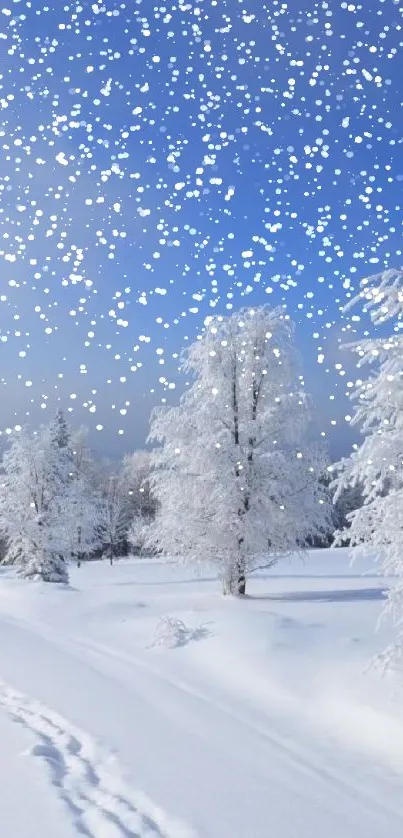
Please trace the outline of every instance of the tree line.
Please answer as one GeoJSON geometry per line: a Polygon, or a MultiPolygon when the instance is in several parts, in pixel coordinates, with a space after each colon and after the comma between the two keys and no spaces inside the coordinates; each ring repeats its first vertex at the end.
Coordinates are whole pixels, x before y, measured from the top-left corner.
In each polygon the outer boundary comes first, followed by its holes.
{"type": "MultiPolygon", "coordinates": [[[[380,554],[384,571],[403,577],[400,545],[403,523],[403,342],[402,334],[403,270],[390,270],[363,280],[359,294],[348,305],[359,305],[371,315],[375,327],[392,324],[386,337],[365,338],[350,347],[357,355],[359,368],[369,367],[366,379],[359,378],[351,396],[354,406],[353,423],[362,429],[363,441],[355,446],[350,457],[332,465],[315,429],[315,407],[306,391],[294,339],[294,325],[283,308],[256,307],[206,319],[204,331],[182,357],[182,371],[191,382],[177,406],[158,406],[150,416],[149,450],[126,455],[121,464],[95,461],[87,447],[85,432],[70,430],[60,410],[50,424],[33,433],[16,432],[3,458],[0,492],[0,529],[4,542],[3,562],[16,564],[23,576],[66,582],[69,564],[102,555],[112,559],[127,552],[161,554],[216,566],[225,593],[244,595],[248,576],[258,567],[272,565],[288,554],[333,540],[338,544],[349,542],[355,548],[380,554]]],[[[396,584],[389,597],[390,609],[401,612],[403,586],[396,584]]]]}
{"type": "Polygon", "coordinates": [[[87,433],[85,429],[74,431],[69,428],[63,413],[60,409],[49,424],[32,433],[25,430],[16,433],[3,457],[0,481],[0,529],[3,538],[2,563],[15,565],[22,576],[52,582],[68,582],[68,564],[73,561],[79,566],[86,560],[105,556],[112,564],[116,557],[127,554],[131,550],[140,555],[145,549],[145,532],[150,521],[155,515],[155,503],[150,490],[150,455],[145,450],[126,455],[121,463],[95,459],[87,444],[87,433]]]}

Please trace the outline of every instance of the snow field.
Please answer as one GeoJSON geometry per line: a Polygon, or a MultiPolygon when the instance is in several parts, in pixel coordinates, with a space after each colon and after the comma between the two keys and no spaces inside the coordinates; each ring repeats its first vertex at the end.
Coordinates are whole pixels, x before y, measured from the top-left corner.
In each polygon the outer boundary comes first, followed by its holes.
{"type": "MultiPolygon", "coordinates": [[[[296,559],[254,579],[245,601],[223,599],[213,575],[195,576],[192,571],[171,563],[129,560],[114,565],[95,563],[73,571],[70,589],[25,583],[3,570],[0,576],[0,672],[2,676],[0,726],[9,713],[32,739],[30,770],[48,778],[49,789],[40,791],[51,822],[63,803],[65,836],[82,834],[95,838],[186,838],[190,835],[200,838],[266,838],[272,828],[280,838],[326,834],[332,838],[378,838],[386,832],[390,838],[400,838],[402,829],[403,715],[396,674],[383,679],[367,663],[388,640],[389,626],[382,626],[378,635],[373,631],[388,582],[367,566],[350,566],[346,551],[313,551],[304,566],[296,559]]],[[[17,838],[43,838],[28,826],[17,838]]],[[[6,746],[13,751],[14,739],[7,737],[6,746]]],[[[7,784],[14,785],[12,769],[7,784]]]]}

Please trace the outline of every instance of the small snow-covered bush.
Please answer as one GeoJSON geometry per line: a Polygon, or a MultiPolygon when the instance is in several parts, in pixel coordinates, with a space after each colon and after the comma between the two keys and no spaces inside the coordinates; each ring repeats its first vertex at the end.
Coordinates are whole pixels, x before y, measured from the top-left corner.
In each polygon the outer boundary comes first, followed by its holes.
{"type": "Polygon", "coordinates": [[[157,625],[153,645],[168,648],[174,648],[185,645],[188,639],[189,631],[185,624],[182,620],[168,616],[163,616],[159,621],[157,625]]]}
{"type": "Polygon", "coordinates": [[[189,642],[193,640],[198,640],[208,636],[209,633],[205,626],[200,626],[195,629],[189,627],[180,619],[166,615],[160,618],[156,628],[154,639],[152,646],[172,649],[184,646],[189,642]]]}

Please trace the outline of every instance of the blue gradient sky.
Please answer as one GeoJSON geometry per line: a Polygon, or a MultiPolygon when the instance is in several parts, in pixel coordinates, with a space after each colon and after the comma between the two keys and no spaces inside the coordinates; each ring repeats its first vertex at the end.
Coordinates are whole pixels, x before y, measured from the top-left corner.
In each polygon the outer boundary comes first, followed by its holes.
{"type": "Polygon", "coordinates": [[[142,2],[47,3],[18,0],[6,3],[0,16],[0,273],[1,431],[26,422],[37,424],[59,405],[70,411],[72,423],[89,425],[92,445],[113,457],[144,442],[151,405],[179,397],[184,381],[177,371],[179,350],[201,330],[206,315],[230,312],[244,305],[284,304],[296,323],[307,386],[316,400],[319,430],[326,433],[335,456],[348,447],[352,436],[344,421],[346,381],[354,376],[354,361],[339,350],[340,341],[369,327],[366,321],[344,321],[340,309],[361,278],[384,267],[401,266],[403,185],[402,122],[402,6],[393,0],[354,3],[340,2],[208,0],[161,5],[142,2]]]}

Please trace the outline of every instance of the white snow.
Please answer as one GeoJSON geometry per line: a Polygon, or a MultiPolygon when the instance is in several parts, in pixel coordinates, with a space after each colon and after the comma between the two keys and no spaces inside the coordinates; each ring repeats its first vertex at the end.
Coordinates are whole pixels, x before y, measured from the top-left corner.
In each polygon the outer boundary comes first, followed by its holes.
{"type": "Polygon", "coordinates": [[[21,581],[9,570],[0,570],[0,791],[1,833],[11,838],[69,838],[79,834],[92,838],[291,838],[363,838],[400,838],[402,832],[403,710],[398,677],[390,672],[383,680],[375,670],[366,671],[370,658],[389,641],[389,627],[373,632],[388,582],[362,563],[350,568],[347,550],[313,551],[304,566],[296,559],[252,580],[246,600],[222,599],[214,575],[197,577],[190,570],[169,562],[141,560],[89,564],[72,571],[70,588],[21,581]]]}
{"type": "Polygon", "coordinates": [[[12,722],[3,711],[1,706],[0,713],[1,772],[0,810],[1,816],[1,833],[8,838],[29,838],[55,838],[55,824],[57,824],[57,838],[74,838],[75,833],[66,815],[63,803],[49,782],[47,772],[39,765],[29,758],[37,744],[36,739],[32,732],[12,722]]]}

